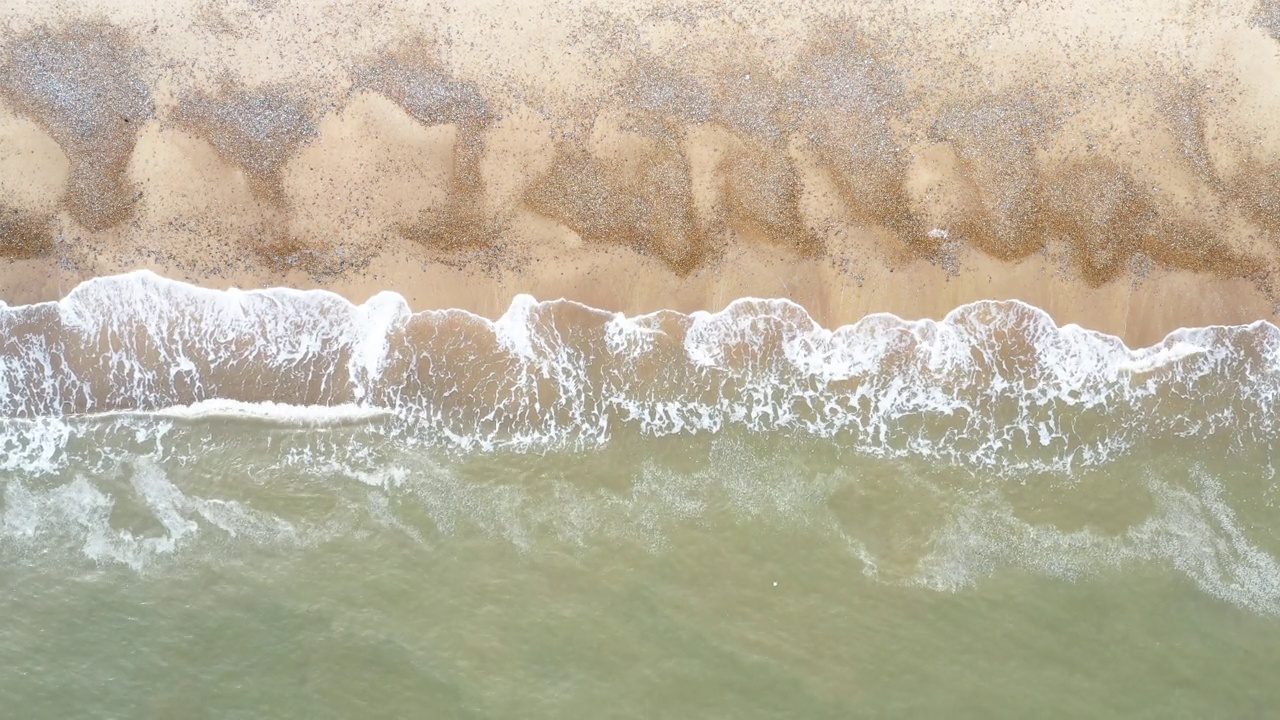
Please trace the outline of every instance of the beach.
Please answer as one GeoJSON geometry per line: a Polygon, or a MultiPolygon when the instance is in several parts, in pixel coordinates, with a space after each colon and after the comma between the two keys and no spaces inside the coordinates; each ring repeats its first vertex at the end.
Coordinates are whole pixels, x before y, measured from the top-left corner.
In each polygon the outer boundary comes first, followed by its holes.
{"type": "Polygon", "coordinates": [[[12,717],[441,718],[1268,717],[1280,703],[1280,274],[1280,5],[1274,0],[861,1],[429,0],[12,0],[0,8],[0,618],[0,696],[12,717]]]}
{"type": "Polygon", "coordinates": [[[983,299],[1021,299],[1058,318],[1149,345],[1177,327],[1240,323],[1273,317],[1280,162],[1275,27],[1267,6],[1243,3],[1208,10],[1191,4],[1132,2],[1109,6],[1020,4],[951,18],[944,4],[809,4],[786,14],[766,3],[697,6],[463,3],[292,4],[286,2],[164,5],[135,2],[52,10],[37,2],[9,6],[0,123],[0,191],[7,220],[0,297],[11,305],[55,299],[85,279],[140,268],[208,287],[326,287],[359,302],[381,289],[398,291],[417,309],[459,307],[496,318],[518,293],[575,300],[634,315],[662,308],[719,310],[738,296],[795,298],[828,328],[877,312],[935,320],[960,304],[983,299]],[[79,87],[79,102],[52,95],[59,72],[79,87]]]}

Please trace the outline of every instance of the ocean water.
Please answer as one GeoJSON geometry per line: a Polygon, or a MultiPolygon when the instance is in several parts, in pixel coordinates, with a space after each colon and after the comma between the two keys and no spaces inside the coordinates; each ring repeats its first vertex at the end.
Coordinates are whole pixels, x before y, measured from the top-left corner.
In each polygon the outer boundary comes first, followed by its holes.
{"type": "Polygon", "coordinates": [[[0,308],[0,689],[7,717],[194,717],[1273,717],[1280,696],[1280,489],[1275,478],[1280,331],[1269,323],[1181,330],[1148,349],[1066,325],[1021,302],[964,305],[939,322],[878,316],[828,331],[789,301],[744,299],[719,312],[626,317],[570,303],[518,298],[497,322],[459,311],[410,313],[401,297],[386,292],[357,307],[325,291],[206,291],[142,272],[85,282],[59,303],[0,308]]]}

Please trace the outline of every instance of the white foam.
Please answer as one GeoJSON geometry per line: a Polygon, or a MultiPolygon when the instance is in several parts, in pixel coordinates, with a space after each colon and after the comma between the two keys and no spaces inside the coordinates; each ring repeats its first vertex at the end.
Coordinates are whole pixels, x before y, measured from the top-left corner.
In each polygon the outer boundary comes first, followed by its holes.
{"type": "Polygon", "coordinates": [[[354,348],[351,359],[351,376],[358,379],[356,396],[359,401],[368,394],[367,388],[378,379],[386,363],[389,350],[389,337],[393,331],[403,326],[411,315],[407,301],[397,293],[381,292],[371,298],[359,309],[363,317],[355,323],[361,334],[353,340],[354,348]]]}
{"type": "Polygon", "coordinates": [[[1184,487],[1165,479],[1150,478],[1147,485],[1156,504],[1156,513],[1120,535],[1107,535],[1089,527],[1067,531],[1018,519],[1009,503],[995,491],[974,497],[953,512],[947,523],[931,537],[932,552],[921,558],[910,584],[941,591],[954,591],[968,587],[1006,567],[1015,567],[1066,580],[1086,579],[1139,562],[1157,562],[1182,572],[1207,594],[1258,613],[1280,616],[1280,562],[1248,538],[1234,511],[1224,500],[1222,483],[1198,466],[1190,470],[1191,487],[1184,487]]]}
{"type": "MultiPolygon", "coordinates": [[[[1202,468],[1173,468],[1176,477],[1150,477],[1135,486],[1148,490],[1155,511],[1114,533],[1087,526],[1070,531],[1022,519],[1010,504],[1007,484],[984,474],[969,487],[949,487],[957,473],[942,473],[939,481],[894,477],[930,507],[905,509],[922,540],[918,557],[887,542],[868,547],[895,519],[878,516],[870,528],[837,517],[830,500],[842,489],[863,483],[858,464],[832,463],[829,474],[809,474],[795,454],[764,451],[734,435],[715,439],[707,462],[695,472],[679,472],[649,458],[626,489],[596,487],[572,477],[550,478],[540,472],[496,473],[478,480],[431,451],[388,457],[381,443],[349,442],[360,434],[298,433],[306,442],[287,447],[263,443],[282,455],[264,460],[270,474],[252,473],[254,482],[272,487],[269,495],[333,493],[321,515],[287,520],[249,505],[273,500],[251,494],[245,503],[215,497],[199,484],[204,473],[179,474],[205,457],[205,439],[218,437],[206,427],[176,423],[168,443],[121,449],[102,472],[86,456],[107,451],[97,440],[116,440],[155,419],[222,417],[270,417],[272,422],[312,422],[318,409],[211,403],[155,413],[124,413],[130,422],[96,423],[117,435],[93,436],[68,463],[66,443],[86,417],[0,422],[36,438],[48,433],[54,452],[44,461],[42,448],[30,456],[48,472],[31,474],[21,466],[5,482],[0,545],[44,558],[60,547],[96,563],[123,565],[141,571],[213,543],[243,542],[297,544],[318,536],[316,528],[368,532],[363,518],[422,543],[429,535],[412,523],[424,513],[442,536],[475,531],[528,552],[550,541],[582,547],[603,539],[634,543],[652,551],[668,550],[687,526],[729,520],[805,529],[844,544],[867,578],[952,593],[1011,568],[1071,582],[1146,564],[1157,563],[1183,574],[1205,593],[1257,613],[1280,616],[1280,564],[1256,539],[1264,529],[1247,525],[1227,502],[1225,485],[1202,468]],[[135,502],[158,527],[144,531],[111,524],[116,504],[135,502]],[[402,513],[405,499],[417,499],[416,512],[402,513]]],[[[1032,428],[1032,442],[1052,444],[1061,431],[1048,424],[1032,428]]],[[[347,407],[338,418],[362,417],[367,408],[347,407]]],[[[910,452],[934,457],[937,448],[925,445],[910,452]]],[[[257,447],[244,450],[244,457],[265,457],[257,447]]]]}
{"type": "Polygon", "coordinates": [[[33,475],[48,475],[58,473],[66,464],[65,447],[75,432],[71,424],[60,418],[39,418],[28,420],[0,419],[0,472],[33,475]]]}
{"type": "Polygon", "coordinates": [[[605,325],[605,341],[609,351],[615,355],[622,355],[633,361],[651,351],[656,341],[656,337],[665,334],[661,330],[648,327],[643,318],[631,319],[620,313],[615,313],[605,325]]]}
{"type": "Polygon", "coordinates": [[[1177,362],[1185,358],[1206,352],[1205,348],[1184,341],[1175,341],[1167,346],[1158,346],[1137,351],[1128,359],[1120,361],[1117,365],[1119,370],[1136,375],[1148,373],[1177,362]]]}
{"type": "Polygon", "coordinates": [[[718,312],[662,312],[630,318],[562,300],[542,302],[520,294],[495,322],[460,310],[410,313],[405,298],[388,291],[358,306],[328,291],[283,289],[218,291],[199,288],[140,272],[84,282],[58,303],[0,309],[0,326],[55,309],[60,323],[0,351],[0,415],[27,417],[137,409],[179,413],[230,413],[282,422],[326,422],[325,411],[284,408],[294,402],[337,408],[329,418],[356,417],[374,407],[390,407],[419,436],[466,451],[582,447],[604,443],[622,422],[650,434],[716,432],[735,425],[761,432],[787,430],[852,441],[871,454],[931,456],[989,468],[1058,468],[1105,461],[1129,449],[1149,432],[1231,432],[1254,439],[1274,438],[1279,429],[1270,409],[1280,394],[1280,331],[1270,324],[1178,330],[1153,347],[1131,350],[1118,338],[1069,325],[1058,327],[1046,313],[1019,301],[982,301],[958,307],[941,320],[907,320],[881,313],[833,330],[821,328],[801,306],[788,300],[740,298],[718,312]],[[487,363],[493,347],[465,328],[488,328],[501,351],[520,362],[515,368],[487,363]],[[1198,398],[1203,393],[1207,415],[1193,417],[1167,403],[1168,397],[1198,398]],[[77,348],[108,348],[97,362],[77,348]],[[282,406],[243,404],[264,395],[282,406]],[[260,388],[245,382],[256,374],[264,377],[260,388]]]}
{"type": "Polygon", "coordinates": [[[1192,487],[1184,488],[1156,479],[1151,485],[1161,513],[1128,534],[1141,554],[1162,559],[1189,577],[1205,592],[1233,604],[1264,614],[1280,615],[1280,561],[1262,550],[1249,539],[1235,512],[1223,499],[1225,489],[1220,481],[1200,467],[1193,467],[1191,471],[1192,487]]]}
{"type": "Polygon", "coordinates": [[[65,483],[42,488],[16,480],[6,483],[4,493],[4,512],[0,517],[0,541],[44,553],[59,546],[78,551],[85,558],[97,564],[121,564],[139,572],[191,545],[207,527],[216,528],[229,538],[244,537],[261,542],[298,542],[301,538],[290,524],[231,501],[193,497],[182,492],[156,463],[147,458],[135,458],[129,479],[134,495],[162,529],[158,534],[141,534],[111,525],[111,516],[117,498],[99,488],[82,474],[65,483]]]}
{"type": "Polygon", "coordinates": [[[270,401],[250,402],[223,399],[202,400],[189,406],[172,406],[145,413],[130,413],[191,420],[223,418],[261,421],[275,424],[316,426],[362,422],[392,416],[392,411],[384,408],[347,404],[328,406],[282,404],[270,401]]]}
{"type": "Polygon", "coordinates": [[[517,357],[527,360],[534,360],[536,356],[533,338],[533,329],[537,310],[540,305],[536,299],[526,294],[519,294],[514,297],[507,311],[500,317],[491,323],[491,327],[498,340],[500,346],[517,357]]]}

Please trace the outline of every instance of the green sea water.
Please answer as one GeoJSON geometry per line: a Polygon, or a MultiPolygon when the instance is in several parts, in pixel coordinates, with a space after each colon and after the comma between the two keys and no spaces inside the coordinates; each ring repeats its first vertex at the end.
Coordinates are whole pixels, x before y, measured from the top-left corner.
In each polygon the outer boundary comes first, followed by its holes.
{"type": "Polygon", "coordinates": [[[921,461],[876,459],[840,451],[828,442],[732,433],[712,439],[621,437],[602,451],[452,457],[384,445],[345,465],[333,449],[370,440],[362,426],[291,428],[225,417],[179,421],[159,441],[134,418],[98,421],[70,448],[82,458],[56,477],[6,481],[0,566],[0,691],[8,717],[433,717],[1269,717],[1280,704],[1280,578],[1276,576],[1280,518],[1263,457],[1193,443],[1150,450],[1085,473],[1002,477],[921,461]]]}
{"type": "Polygon", "coordinates": [[[721,313],[623,315],[523,296],[496,322],[459,311],[412,314],[401,297],[385,293],[358,307],[323,291],[216,292],[140,273],[86,282],[60,302],[0,309],[0,718],[427,718],[1274,717],[1280,704],[1280,493],[1275,468],[1280,430],[1280,329],[1269,324],[1180,330],[1148,349],[1066,325],[1022,303],[974,303],[934,322],[872,316],[855,325],[826,331],[788,301],[738,300],[721,313]]]}

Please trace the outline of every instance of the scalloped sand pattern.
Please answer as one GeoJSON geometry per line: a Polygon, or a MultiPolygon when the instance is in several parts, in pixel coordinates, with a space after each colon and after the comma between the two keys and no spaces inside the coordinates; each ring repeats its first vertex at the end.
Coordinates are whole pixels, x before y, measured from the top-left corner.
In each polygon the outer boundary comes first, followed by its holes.
{"type": "Polygon", "coordinates": [[[1078,322],[1144,345],[1181,326],[1247,322],[1274,314],[1280,221],[1280,47],[1273,0],[1198,4],[1155,2],[998,3],[955,14],[947,2],[783,3],[515,2],[77,2],[60,10],[24,0],[0,11],[0,297],[12,304],[58,298],[82,279],[142,267],[203,285],[327,287],[358,301],[380,289],[396,289],[416,308],[459,307],[494,317],[522,291],[626,311],[718,309],[740,296],[789,297],[830,327],[879,311],[933,317],[982,298],[1018,298],[1044,308],[1060,322],[1078,322]]]}

